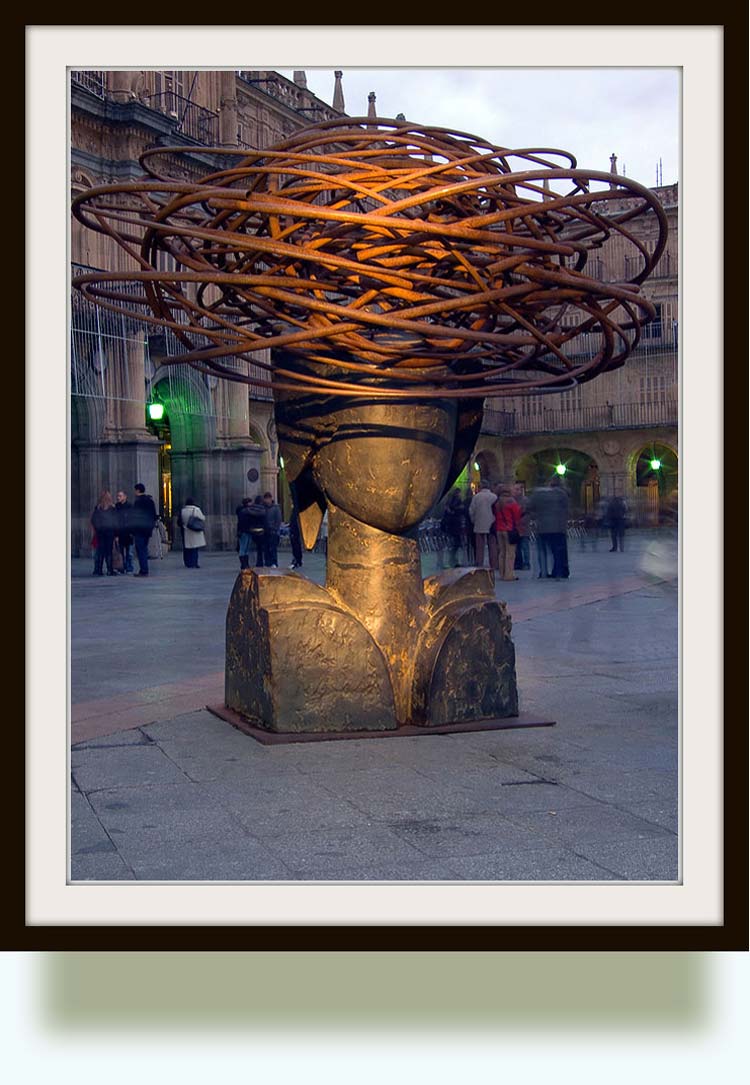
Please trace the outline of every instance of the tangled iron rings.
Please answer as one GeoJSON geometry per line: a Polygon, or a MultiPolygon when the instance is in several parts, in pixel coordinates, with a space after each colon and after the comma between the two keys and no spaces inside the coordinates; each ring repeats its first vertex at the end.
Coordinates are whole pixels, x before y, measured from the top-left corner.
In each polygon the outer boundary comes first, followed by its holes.
{"type": "Polygon", "coordinates": [[[216,156],[217,170],[194,182],[159,173],[154,163],[197,148],[155,148],[142,155],[143,180],[89,188],[75,199],[72,211],[85,226],[111,237],[120,246],[133,270],[82,274],[73,283],[89,300],[135,319],[172,330],[186,349],[171,359],[226,378],[283,389],[370,396],[461,397],[514,395],[569,387],[622,364],[655,311],[638,289],[660,258],[667,236],[666,215],[653,192],[626,177],[577,169],[574,157],[560,150],[500,148],[468,134],[385,119],[360,118],[330,121],[302,131],[264,151],[199,148],[201,156],[216,156]],[[628,279],[603,283],[586,270],[591,253],[615,241],[630,250],[628,279]],[[249,356],[263,348],[320,364],[309,370],[249,356]],[[633,222],[643,215],[656,215],[659,237],[650,252],[633,222]],[[245,361],[268,371],[268,380],[249,377],[245,361]]]}

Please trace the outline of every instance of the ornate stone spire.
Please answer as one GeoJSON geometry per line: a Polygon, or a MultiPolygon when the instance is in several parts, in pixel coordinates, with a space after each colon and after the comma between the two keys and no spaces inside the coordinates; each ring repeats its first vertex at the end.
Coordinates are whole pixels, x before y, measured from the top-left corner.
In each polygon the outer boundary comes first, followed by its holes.
{"type": "Polygon", "coordinates": [[[332,105],[334,109],[340,112],[345,112],[345,108],[342,84],[341,82],[343,73],[340,69],[334,72],[335,82],[332,105]]]}
{"type": "Polygon", "coordinates": [[[293,82],[299,87],[303,89],[307,89],[307,82],[305,70],[295,70],[293,73],[293,82]]]}
{"type": "Polygon", "coordinates": [[[368,95],[368,110],[367,117],[374,120],[377,116],[376,105],[375,106],[376,99],[376,95],[374,91],[370,91],[368,95]]]}
{"type": "MultiPolygon", "coordinates": [[[[610,173],[616,176],[618,172],[617,169],[617,156],[613,153],[610,157],[610,173]]],[[[610,188],[616,188],[616,182],[610,182],[610,188]]]]}

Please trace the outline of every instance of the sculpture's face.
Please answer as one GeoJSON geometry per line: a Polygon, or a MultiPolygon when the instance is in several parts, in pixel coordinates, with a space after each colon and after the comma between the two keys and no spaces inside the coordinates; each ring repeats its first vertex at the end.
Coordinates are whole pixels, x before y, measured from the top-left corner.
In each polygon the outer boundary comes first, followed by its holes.
{"type": "Polygon", "coordinates": [[[387,402],[362,400],[335,400],[326,417],[326,438],[312,457],[312,472],[318,487],[333,504],[355,518],[381,530],[396,534],[408,531],[422,520],[443,494],[453,455],[456,436],[456,401],[435,401],[431,403],[387,402]]]}

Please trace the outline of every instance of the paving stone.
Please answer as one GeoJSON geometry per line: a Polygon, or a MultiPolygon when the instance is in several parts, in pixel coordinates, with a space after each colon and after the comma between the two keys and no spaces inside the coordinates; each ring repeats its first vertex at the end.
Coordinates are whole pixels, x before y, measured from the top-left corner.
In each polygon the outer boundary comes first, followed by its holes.
{"type": "Polygon", "coordinates": [[[678,789],[677,778],[671,774],[660,773],[650,774],[645,770],[621,773],[611,765],[595,773],[589,768],[579,771],[561,771],[558,775],[559,783],[581,794],[619,806],[648,801],[658,798],[668,797],[676,804],[678,789]]]}
{"type": "Polygon", "coordinates": [[[595,862],[610,869],[622,879],[650,881],[676,881],[678,877],[678,840],[675,834],[664,834],[657,836],[649,836],[606,842],[583,841],[576,845],[576,851],[595,862]]]}
{"type": "Polygon", "coordinates": [[[138,727],[127,730],[119,731],[107,736],[74,744],[72,748],[72,752],[91,749],[110,749],[123,746],[140,745],[150,745],[150,738],[138,727]]]}
{"type": "Polygon", "coordinates": [[[319,786],[310,778],[297,773],[293,781],[276,778],[249,777],[246,781],[228,780],[210,781],[202,786],[213,802],[231,813],[251,834],[263,837],[281,832],[363,825],[368,823],[368,816],[354,805],[319,786]]]}
{"type": "Polygon", "coordinates": [[[178,785],[142,788],[116,789],[91,793],[90,798],[96,814],[119,849],[124,853],[131,841],[136,852],[149,847],[153,848],[179,841],[187,842],[205,839],[218,840],[222,837],[243,837],[244,831],[238,820],[203,792],[200,785],[185,783],[178,785]]]}
{"type": "Polygon", "coordinates": [[[544,882],[571,881],[616,881],[616,875],[569,850],[558,848],[548,848],[543,850],[523,849],[517,851],[505,850],[480,855],[453,857],[445,861],[462,879],[470,881],[521,881],[544,882]]]}
{"type": "Polygon", "coordinates": [[[629,804],[621,804],[624,810],[646,821],[654,823],[677,834],[679,826],[679,811],[675,800],[671,796],[668,800],[629,804]]]}
{"type": "Polygon", "coordinates": [[[133,873],[128,867],[119,854],[115,852],[80,855],[73,855],[71,859],[71,873],[70,878],[71,882],[86,881],[112,881],[133,880],[133,873]]]}
{"type": "Polygon", "coordinates": [[[114,748],[74,750],[71,760],[71,768],[75,779],[81,791],[88,793],[115,788],[126,788],[172,784],[185,781],[185,776],[175,764],[155,745],[151,744],[146,746],[130,745],[114,748]]]}
{"type": "Polygon", "coordinates": [[[73,855],[82,853],[91,848],[111,849],[113,846],[104,828],[84,796],[79,793],[71,793],[71,851],[73,855]]]}
{"type": "Polygon", "coordinates": [[[268,848],[288,866],[298,868],[316,864],[320,859],[348,861],[352,860],[356,863],[368,863],[374,866],[387,861],[394,864],[415,862],[424,859],[424,854],[386,827],[376,825],[333,830],[285,832],[281,831],[266,840],[268,848]]]}
{"type": "Polygon", "coordinates": [[[474,808],[483,807],[482,812],[508,815],[515,812],[536,811],[557,811],[573,807],[581,807],[592,810],[596,809],[597,799],[560,784],[541,782],[519,784],[507,783],[488,791],[484,786],[480,789],[480,797],[475,794],[470,783],[465,784],[466,790],[472,791],[474,808]]]}
{"type": "Polygon", "coordinates": [[[530,829],[519,827],[503,817],[475,816],[475,817],[400,819],[390,822],[392,831],[425,855],[440,858],[455,856],[480,855],[507,849],[542,848],[545,844],[539,834],[530,829]]]}
{"type": "Polygon", "coordinates": [[[356,881],[379,882],[455,882],[461,880],[445,861],[427,858],[415,852],[416,858],[408,861],[383,859],[378,861],[363,861],[352,858],[321,857],[300,861],[291,865],[292,878],[298,881],[328,881],[337,882],[356,881]]]}
{"type": "Polygon", "coordinates": [[[542,812],[520,812],[506,813],[506,817],[518,826],[534,831],[555,842],[575,847],[580,852],[582,842],[607,842],[622,838],[636,840],[642,837],[666,835],[666,830],[657,825],[602,803],[592,806],[575,806],[561,810],[555,814],[542,812]]]}
{"type": "Polygon", "coordinates": [[[128,848],[127,859],[138,881],[239,881],[243,882],[267,880],[290,881],[293,877],[288,867],[257,840],[245,836],[241,838],[224,839],[187,843],[181,841],[171,842],[157,850],[149,849],[139,852],[128,848]]]}

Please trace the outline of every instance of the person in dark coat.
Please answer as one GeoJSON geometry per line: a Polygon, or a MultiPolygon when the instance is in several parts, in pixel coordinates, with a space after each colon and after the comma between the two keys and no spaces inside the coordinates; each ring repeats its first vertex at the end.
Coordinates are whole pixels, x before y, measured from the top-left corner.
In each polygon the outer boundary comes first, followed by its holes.
{"type": "Polygon", "coordinates": [[[123,563],[121,573],[125,574],[133,572],[132,550],[133,542],[133,536],[131,532],[131,521],[132,505],[127,499],[125,492],[119,491],[116,496],[115,507],[117,511],[118,521],[117,540],[122,556],[123,563]]]}
{"type": "Polygon", "coordinates": [[[131,513],[131,528],[134,539],[139,568],[138,576],[149,576],[148,557],[148,541],[156,524],[157,514],[155,505],[151,496],[146,494],[145,487],[142,483],[137,483],[134,488],[135,496],[131,513]]]}
{"type": "Polygon", "coordinates": [[[293,569],[301,567],[303,563],[302,544],[298,515],[296,509],[293,509],[289,524],[289,533],[293,559],[289,567],[293,569]]]}
{"type": "Polygon", "coordinates": [[[264,559],[267,567],[278,568],[278,557],[277,550],[282,520],[281,508],[274,500],[273,495],[267,491],[263,496],[263,503],[266,515],[264,533],[264,559]]]}
{"type": "Polygon", "coordinates": [[[247,496],[236,509],[238,523],[239,557],[241,570],[249,568],[251,546],[255,545],[256,557],[256,566],[263,567],[263,546],[266,511],[259,496],[253,501],[247,496]]]}
{"type": "Polygon", "coordinates": [[[118,516],[110,491],[103,491],[91,516],[91,523],[96,535],[96,548],[94,569],[92,575],[97,576],[103,576],[103,566],[106,562],[107,575],[115,576],[112,553],[115,538],[118,528],[118,516]]]}
{"type": "Polygon", "coordinates": [[[464,527],[464,505],[458,490],[454,490],[443,513],[441,524],[442,531],[448,537],[448,548],[450,552],[450,560],[453,567],[457,567],[459,563],[458,558],[458,551],[462,543],[462,534],[464,527]]]}
{"type": "Polygon", "coordinates": [[[568,498],[558,479],[554,478],[548,486],[537,487],[531,495],[529,502],[529,511],[535,522],[539,570],[538,574],[540,578],[567,578],[569,574],[567,554],[567,527],[569,504],[568,498]],[[548,571],[548,554],[552,560],[552,572],[548,571]]]}
{"type": "Polygon", "coordinates": [[[627,514],[627,507],[623,497],[614,494],[609,500],[606,509],[606,520],[608,524],[612,543],[610,552],[623,551],[625,530],[627,514]]]}

